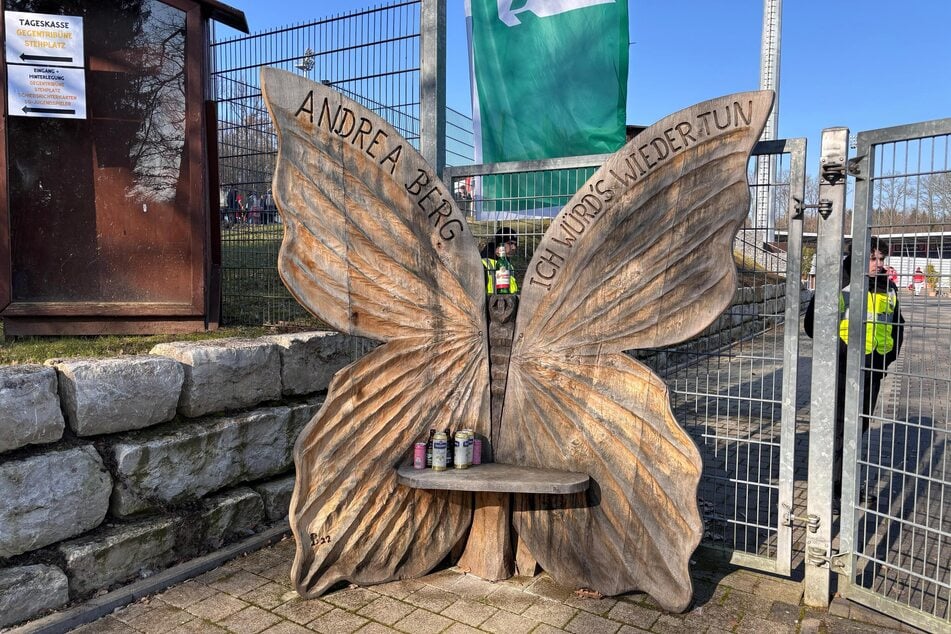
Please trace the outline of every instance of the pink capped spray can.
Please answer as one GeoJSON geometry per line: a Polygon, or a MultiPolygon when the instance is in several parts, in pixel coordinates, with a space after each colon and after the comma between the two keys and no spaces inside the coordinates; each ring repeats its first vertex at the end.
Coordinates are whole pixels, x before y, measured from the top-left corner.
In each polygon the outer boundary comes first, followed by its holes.
{"type": "Polygon", "coordinates": [[[426,469],[426,463],[427,443],[423,442],[414,443],[414,452],[413,465],[414,469],[426,469]]]}

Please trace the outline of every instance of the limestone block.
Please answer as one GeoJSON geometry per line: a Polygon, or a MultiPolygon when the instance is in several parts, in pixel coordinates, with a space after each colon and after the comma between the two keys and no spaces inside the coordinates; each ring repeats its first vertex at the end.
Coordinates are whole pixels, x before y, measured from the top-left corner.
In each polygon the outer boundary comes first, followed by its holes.
{"type": "Polygon", "coordinates": [[[283,478],[254,485],[254,490],[262,497],[265,516],[269,522],[278,520],[288,516],[289,506],[295,483],[294,475],[283,478]]]}
{"type": "Polygon", "coordinates": [[[737,342],[741,340],[744,334],[742,325],[731,328],[728,334],[730,342],[737,342]]]}
{"type": "Polygon", "coordinates": [[[96,450],[89,445],[62,450],[58,450],[0,464],[0,557],[8,557],[33,550],[78,535],[99,525],[105,516],[112,487],[112,480],[96,450]]]}
{"type": "Polygon", "coordinates": [[[303,395],[326,390],[334,374],[339,370],[365,354],[374,344],[368,340],[328,331],[276,335],[262,338],[275,344],[279,347],[281,358],[281,378],[284,395],[303,395]]]}
{"type": "Polygon", "coordinates": [[[292,449],[299,432],[316,412],[320,402],[314,401],[291,406],[267,407],[244,413],[214,417],[177,426],[173,429],[137,433],[116,441],[110,449],[117,482],[112,497],[112,513],[120,517],[155,508],[161,504],[179,504],[196,500],[212,492],[243,482],[265,478],[285,472],[292,464],[292,449]]]}
{"type": "Polygon", "coordinates": [[[296,437],[307,423],[315,416],[322,405],[324,400],[322,396],[317,396],[298,403],[290,405],[292,419],[290,427],[296,442],[296,437]]]}
{"type": "Polygon", "coordinates": [[[118,525],[99,530],[90,535],[58,545],[58,549],[64,558],[71,596],[75,598],[136,576],[145,577],[166,567],[177,558],[176,545],[176,526],[181,520],[177,517],[163,517],[143,520],[134,523],[118,525]]]}
{"type": "Polygon", "coordinates": [[[41,616],[46,612],[62,606],[69,601],[67,577],[61,570],[53,566],[43,565],[31,565],[0,570],[0,628],[41,616]]]}
{"type": "Polygon", "coordinates": [[[764,324],[759,320],[753,320],[740,327],[741,332],[738,339],[744,339],[758,333],[763,330],[764,324]]]}
{"type": "Polygon", "coordinates": [[[184,379],[184,371],[179,363],[169,358],[142,355],[117,358],[65,360],[52,362],[59,376],[59,391],[68,424],[75,433],[81,436],[118,432],[142,428],[170,420],[175,414],[184,379]]]}
{"type": "Polygon", "coordinates": [[[281,397],[281,367],[280,354],[277,344],[263,340],[233,339],[220,339],[200,342],[180,342],[160,344],[151,349],[151,354],[169,357],[181,363],[184,369],[184,383],[178,406],[180,413],[188,417],[196,417],[212,413],[248,407],[281,397]]]}
{"type": "Polygon", "coordinates": [[[199,521],[202,531],[202,546],[217,548],[237,537],[249,536],[265,520],[265,508],[261,495],[249,488],[242,487],[203,500],[199,521]]]}
{"type": "Polygon", "coordinates": [[[64,429],[64,422],[57,394],[55,370],[39,365],[0,366],[0,453],[31,444],[49,443],[60,439],[64,429]]]}

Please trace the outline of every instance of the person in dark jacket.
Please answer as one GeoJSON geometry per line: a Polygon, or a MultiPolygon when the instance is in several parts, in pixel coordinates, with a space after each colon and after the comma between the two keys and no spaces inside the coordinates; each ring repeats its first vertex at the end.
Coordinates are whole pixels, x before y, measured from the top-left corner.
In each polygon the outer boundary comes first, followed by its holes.
{"type": "MultiPolygon", "coordinates": [[[[862,366],[863,392],[861,407],[861,419],[863,435],[868,430],[871,416],[875,409],[882,383],[887,373],[887,369],[899,355],[904,335],[904,320],[899,306],[897,286],[889,280],[884,262],[889,252],[888,244],[873,236],[870,243],[868,273],[866,280],[867,308],[864,321],[866,327],[865,354],[862,366]]],[[[841,475],[844,428],[844,414],[849,321],[851,246],[843,264],[843,287],[839,297],[839,350],[836,377],[836,397],[833,495],[837,501],[841,496],[841,475]]],[[[812,338],[815,307],[814,295],[807,308],[804,320],[804,332],[812,338]]]]}

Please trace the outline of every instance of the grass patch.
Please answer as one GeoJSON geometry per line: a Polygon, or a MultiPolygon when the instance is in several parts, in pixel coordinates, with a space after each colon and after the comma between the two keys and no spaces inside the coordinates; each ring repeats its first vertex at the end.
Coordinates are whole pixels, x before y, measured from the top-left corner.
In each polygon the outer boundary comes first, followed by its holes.
{"type": "Polygon", "coordinates": [[[0,364],[4,365],[34,363],[40,363],[53,358],[74,358],[83,357],[104,358],[124,355],[147,354],[156,344],[177,341],[198,341],[234,337],[251,338],[286,332],[300,331],[304,328],[294,327],[239,326],[237,327],[224,327],[214,331],[172,335],[111,335],[89,336],[39,337],[23,337],[8,339],[0,343],[0,364]]]}
{"type": "Polygon", "coordinates": [[[233,225],[222,232],[222,323],[226,325],[292,325],[302,327],[317,328],[325,326],[307,311],[290,295],[279,276],[277,269],[277,261],[284,230],[281,224],[262,225],[233,225]]]}

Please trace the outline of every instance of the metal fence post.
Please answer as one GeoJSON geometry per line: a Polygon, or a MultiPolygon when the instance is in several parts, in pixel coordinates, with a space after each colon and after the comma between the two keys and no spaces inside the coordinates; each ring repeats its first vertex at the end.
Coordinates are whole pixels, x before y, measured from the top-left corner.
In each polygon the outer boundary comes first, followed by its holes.
{"type": "MultiPolygon", "coordinates": [[[[861,446],[862,412],[861,403],[864,396],[864,380],[853,381],[851,377],[861,377],[864,371],[865,355],[866,319],[851,318],[849,322],[849,343],[847,357],[849,383],[845,388],[843,455],[842,507],[851,508],[859,499],[859,468],[857,462],[861,446]]],[[[852,230],[852,271],[844,271],[850,278],[850,289],[864,289],[867,284],[869,237],[872,220],[872,189],[870,180],[875,171],[875,155],[866,148],[856,159],[861,177],[856,178],[852,230]]],[[[840,590],[844,581],[853,579],[854,561],[851,554],[857,546],[855,542],[855,515],[851,512],[843,512],[840,519],[840,551],[849,555],[846,561],[844,578],[840,583],[840,590]]],[[[866,315],[867,294],[863,292],[850,293],[849,315],[866,315]]]]}
{"type": "Polygon", "coordinates": [[[809,438],[807,510],[808,521],[806,536],[804,601],[808,606],[827,607],[830,599],[833,482],[836,476],[834,469],[836,382],[829,378],[837,376],[839,311],[842,265],[842,242],[846,193],[849,130],[845,128],[823,129],[821,140],[819,203],[820,228],[816,256],[817,281],[815,294],[814,339],[811,392],[812,402],[809,438]]]}
{"type": "Polygon", "coordinates": [[[420,152],[438,174],[442,174],[445,165],[446,143],[446,0],[422,0],[420,18],[420,152]]]}
{"type": "MultiPolygon", "coordinates": [[[[789,170],[789,192],[786,216],[788,220],[785,307],[784,320],[782,410],[780,433],[780,455],[779,482],[795,482],[797,409],[799,342],[799,320],[802,313],[802,251],[803,211],[797,208],[795,199],[804,200],[806,139],[790,139],[785,142],[791,158],[789,170]]],[[[777,525],[777,573],[785,575],[790,575],[793,547],[793,531],[791,526],[781,528],[777,525]]],[[[779,509],[794,508],[794,487],[779,486],[778,497],[779,509]]]]}

